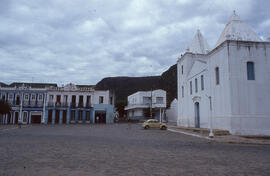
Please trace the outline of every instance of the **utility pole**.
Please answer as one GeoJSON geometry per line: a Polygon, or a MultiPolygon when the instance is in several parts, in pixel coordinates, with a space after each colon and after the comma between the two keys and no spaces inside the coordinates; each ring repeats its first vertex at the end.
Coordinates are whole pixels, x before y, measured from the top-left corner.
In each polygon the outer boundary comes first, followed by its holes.
{"type": "Polygon", "coordinates": [[[150,106],[150,119],[152,119],[152,87],[151,89],[151,93],[150,106]]]}
{"type": "Polygon", "coordinates": [[[214,137],[213,133],[212,120],[212,97],[210,96],[205,95],[209,98],[210,106],[210,130],[209,137],[212,138],[214,137]]]}

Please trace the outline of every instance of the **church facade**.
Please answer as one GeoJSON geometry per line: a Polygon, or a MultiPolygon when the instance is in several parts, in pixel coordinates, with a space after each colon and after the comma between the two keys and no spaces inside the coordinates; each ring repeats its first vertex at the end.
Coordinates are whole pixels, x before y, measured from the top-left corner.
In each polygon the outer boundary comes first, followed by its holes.
{"type": "Polygon", "coordinates": [[[178,87],[178,117],[177,122],[178,126],[205,128],[222,129],[230,131],[231,134],[252,135],[270,135],[270,105],[269,101],[270,97],[270,42],[262,41],[258,35],[245,23],[234,12],[221,35],[215,47],[211,49],[202,35],[198,30],[189,48],[177,61],[178,87]]]}

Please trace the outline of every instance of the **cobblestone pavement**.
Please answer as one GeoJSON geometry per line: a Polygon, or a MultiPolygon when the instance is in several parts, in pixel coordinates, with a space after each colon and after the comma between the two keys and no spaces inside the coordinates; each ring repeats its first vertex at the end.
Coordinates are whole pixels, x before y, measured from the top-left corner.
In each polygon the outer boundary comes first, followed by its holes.
{"type": "Polygon", "coordinates": [[[192,175],[256,175],[270,176],[270,147],[262,145],[244,145],[219,143],[208,140],[168,131],[154,130],[144,130],[137,124],[115,124],[111,125],[56,125],[45,126],[39,125],[26,128],[19,128],[2,131],[0,131],[0,176],[18,175],[22,176],[37,175],[41,176],[56,175],[60,176],[73,175],[91,176],[112,175],[153,175],[157,176],[192,175]]]}

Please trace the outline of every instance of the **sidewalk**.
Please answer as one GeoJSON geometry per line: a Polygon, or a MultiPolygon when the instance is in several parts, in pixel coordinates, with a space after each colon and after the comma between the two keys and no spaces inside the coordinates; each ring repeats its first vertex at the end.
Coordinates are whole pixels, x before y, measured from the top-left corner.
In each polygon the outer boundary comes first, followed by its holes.
{"type": "MultiPolygon", "coordinates": [[[[4,124],[6,125],[0,125],[0,132],[10,130],[19,128],[19,126],[17,125],[8,125],[4,124]]],[[[25,128],[30,126],[29,125],[21,125],[21,128],[25,128]]]]}
{"type": "Polygon", "coordinates": [[[262,145],[270,145],[270,137],[268,136],[245,136],[231,135],[225,130],[214,130],[214,134],[217,134],[212,138],[210,138],[208,137],[209,133],[209,129],[191,128],[178,127],[174,125],[170,124],[167,124],[168,128],[169,131],[174,132],[181,133],[183,134],[192,136],[202,138],[213,141],[218,142],[224,143],[239,144],[243,144],[262,145]]]}

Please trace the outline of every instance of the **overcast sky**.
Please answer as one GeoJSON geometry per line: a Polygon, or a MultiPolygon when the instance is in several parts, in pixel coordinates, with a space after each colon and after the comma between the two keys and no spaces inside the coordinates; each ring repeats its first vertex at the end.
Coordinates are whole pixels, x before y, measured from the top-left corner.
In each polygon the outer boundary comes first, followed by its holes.
{"type": "Polygon", "coordinates": [[[140,76],[159,75],[176,62],[178,56],[186,50],[194,36],[197,29],[199,28],[210,45],[214,46],[234,10],[248,25],[265,40],[270,36],[270,0],[264,0],[165,0],[38,0],[0,0],[0,82],[10,83],[15,82],[54,82],[61,84],[72,82],[78,84],[95,84],[104,77],[119,76],[140,76]]]}

